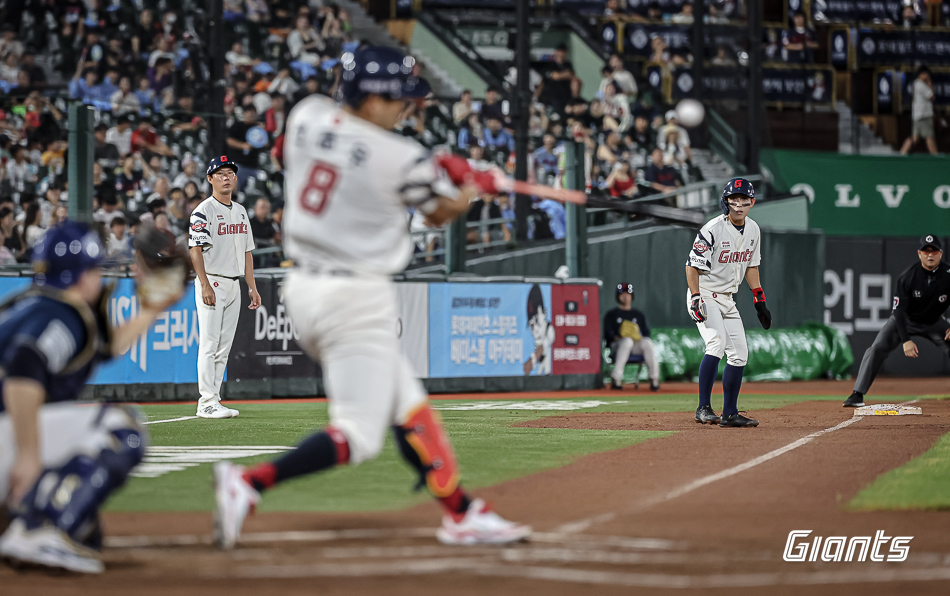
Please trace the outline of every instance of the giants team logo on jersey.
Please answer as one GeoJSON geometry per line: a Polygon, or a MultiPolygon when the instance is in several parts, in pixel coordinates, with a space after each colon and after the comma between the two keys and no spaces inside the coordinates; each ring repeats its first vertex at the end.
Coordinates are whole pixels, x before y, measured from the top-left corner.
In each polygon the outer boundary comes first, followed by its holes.
{"type": "Polygon", "coordinates": [[[205,232],[207,227],[207,222],[201,221],[197,221],[191,225],[191,230],[197,233],[205,232]]]}
{"type": "Polygon", "coordinates": [[[727,251],[723,251],[719,254],[718,262],[724,264],[746,262],[750,261],[753,253],[752,249],[743,251],[735,251],[731,252],[727,251]]]}
{"type": "Polygon", "coordinates": [[[693,247],[698,254],[702,254],[711,248],[709,244],[704,240],[700,238],[695,241],[693,247]]]}
{"type": "Polygon", "coordinates": [[[246,223],[236,224],[231,224],[219,223],[217,231],[217,235],[240,234],[248,234],[248,227],[246,223]]]}

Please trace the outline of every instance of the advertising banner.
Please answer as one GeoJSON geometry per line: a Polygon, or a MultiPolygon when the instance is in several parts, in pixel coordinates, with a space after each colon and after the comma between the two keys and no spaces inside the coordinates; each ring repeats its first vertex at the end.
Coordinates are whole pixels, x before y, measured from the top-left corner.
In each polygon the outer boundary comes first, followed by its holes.
{"type": "Polygon", "coordinates": [[[950,182],[946,175],[946,158],[915,155],[913,159],[897,156],[861,156],[800,151],[762,149],[762,163],[772,174],[777,191],[806,195],[809,200],[809,226],[823,230],[830,235],[844,235],[915,236],[950,229],[950,182]]]}
{"type": "MultiPolygon", "coordinates": [[[[814,0],[810,3],[813,20],[820,22],[834,21],[849,22],[879,22],[885,20],[896,22],[900,21],[904,0],[814,0]]],[[[800,9],[801,0],[789,0],[789,12],[800,9]],[[792,4],[799,4],[798,8],[793,9],[792,4]]]]}
{"type": "Polygon", "coordinates": [[[600,365],[599,347],[600,343],[598,313],[599,295],[597,286],[552,286],[548,284],[470,284],[438,283],[429,285],[430,318],[429,373],[430,378],[506,376],[596,373],[600,365]]]}
{"type": "Polygon", "coordinates": [[[894,29],[861,28],[857,32],[857,52],[859,64],[912,64],[919,63],[931,65],[950,64],[950,35],[947,30],[941,31],[929,31],[894,29]]]}
{"type": "MultiPolygon", "coordinates": [[[[812,66],[799,68],[774,65],[765,65],[763,69],[763,96],[767,102],[828,104],[833,101],[834,70],[830,67],[812,66]]],[[[702,97],[714,97],[721,100],[747,101],[747,81],[735,68],[725,67],[710,67],[704,71],[703,83],[704,89],[702,97]]],[[[672,96],[674,100],[698,96],[699,90],[696,85],[690,67],[678,67],[673,70],[673,81],[672,96]]]]}
{"type": "MultiPolygon", "coordinates": [[[[94,384],[179,383],[197,383],[198,323],[196,313],[194,286],[189,283],[181,300],[158,317],[149,330],[135,341],[129,350],[109,363],[100,367],[90,382],[94,384]]],[[[137,315],[140,307],[133,279],[119,279],[109,303],[109,315],[112,326],[120,326],[137,315]]]]}

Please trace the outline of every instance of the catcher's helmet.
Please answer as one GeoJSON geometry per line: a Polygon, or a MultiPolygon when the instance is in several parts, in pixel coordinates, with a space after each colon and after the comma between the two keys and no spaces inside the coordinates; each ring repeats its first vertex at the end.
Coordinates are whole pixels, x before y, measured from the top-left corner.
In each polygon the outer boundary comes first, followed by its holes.
{"type": "Polygon", "coordinates": [[[627,282],[623,283],[618,283],[616,287],[616,294],[615,298],[619,303],[619,297],[623,294],[628,292],[631,296],[631,300],[633,300],[635,296],[634,291],[634,287],[632,283],[627,282]]]}
{"type": "Polygon", "coordinates": [[[354,53],[346,52],[341,59],[343,67],[342,82],[342,92],[343,100],[352,107],[359,107],[367,95],[380,95],[394,99],[403,99],[424,98],[432,89],[423,78],[412,75],[415,59],[392,47],[372,46],[354,53]]]}
{"type": "Polygon", "coordinates": [[[64,289],[77,282],[82,273],[99,266],[105,257],[105,251],[97,234],[84,224],[67,221],[60,225],[53,227],[42,237],[34,248],[32,263],[35,274],[34,283],[39,286],[47,286],[64,289]]]}
{"type": "Polygon", "coordinates": [[[723,190],[721,198],[721,207],[724,215],[728,215],[728,207],[727,198],[732,195],[744,195],[755,201],[755,195],[753,185],[747,180],[743,178],[735,178],[728,181],[723,190]]]}

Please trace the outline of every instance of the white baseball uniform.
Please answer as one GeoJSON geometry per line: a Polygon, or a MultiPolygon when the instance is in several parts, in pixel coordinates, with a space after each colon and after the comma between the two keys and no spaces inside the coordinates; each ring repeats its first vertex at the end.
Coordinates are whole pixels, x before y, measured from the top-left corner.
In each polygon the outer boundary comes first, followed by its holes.
{"type": "Polygon", "coordinates": [[[212,196],[206,199],[196,207],[190,218],[189,247],[201,246],[205,271],[216,296],[215,306],[204,305],[199,279],[195,279],[195,295],[199,328],[198,371],[199,401],[198,410],[220,402],[220,389],[239,317],[240,307],[240,278],[245,275],[246,252],[253,250],[255,246],[246,210],[233,200],[228,206],[212,196]]]}
{"type": "Polygon", "coordinates": [[[282,288],[285,304],[301,336],[300,344],[311,357],[321,362],[329,404],[330,423],[346,436],[353,465],[378,455],[389,427],[403,424],[411,411],[427,400],[427,394],[398,347],[396,289],[390,276],[403,270],[410,260],[412,247],[406,220],[407,205],[429,212],[438,196],[456,196],[457,191],[424,148],[412,140],[384,130],[344,111],[328,99],[313,95],[299,103],[288,117],[285,147],[285,211],[283,231],[285,253],[297,263],[282,288]]]}
{"type": "MultiPolygon", "coordinates": [[[[733,224],[725,214],[708,221],[698,233],[690,250],[686,264],[699,270],[699,291],[706,308],[707,321],[696,324],[706,344],[705,353],[720,359],[726,353],[728,364],[735,366],[744,366],[748,359],[748,350],[742,321],[734,301],[734,296],[749,267],[758,267],[760,262],[760,247],[761,239],[759,227],[751,218],[746,217],[742,232],[733,224]]],[[[687,305],[692,297],[687,289],[687,305]]]]}

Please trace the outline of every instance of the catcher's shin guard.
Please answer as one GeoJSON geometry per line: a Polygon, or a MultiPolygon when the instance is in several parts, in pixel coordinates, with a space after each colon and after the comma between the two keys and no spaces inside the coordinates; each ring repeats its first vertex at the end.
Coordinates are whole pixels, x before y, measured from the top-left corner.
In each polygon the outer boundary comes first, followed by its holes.
{"type": "Polygon", "coordinates": [[[60,467],[44,470],[37,481],[13,512],[15,516],[34,521],[42,519],[48,520],[75,540],[88,543],[97,530],[98,509],[111,493],[123,485],[132,469],[143,459],[145,451],[145,438],[136,428],[112,429],[113,446],[100,452],[98,456],[76,455],[60,467]]]}
{"type": "Polygon", "coordinates": [[[460,480],[460,474],[456,459],[437,413],[432,410],[427,402],[412,411],[403,425],[394,427],[395,440],[403,456],[420,474],[419,488],[425,484],[434,496],[442,498],[452,495],[458,488],[460,480]]]}

